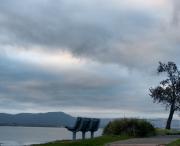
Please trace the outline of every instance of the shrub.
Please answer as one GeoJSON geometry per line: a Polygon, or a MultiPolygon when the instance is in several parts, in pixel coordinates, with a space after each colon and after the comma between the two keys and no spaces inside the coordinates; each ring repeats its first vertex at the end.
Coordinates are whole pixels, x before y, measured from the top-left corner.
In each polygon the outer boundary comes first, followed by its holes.
{"type": "Polygon", "coordinates": [[[152,136],[156,134],[155,129],[152,124],[146,121],[147,120],[133,119],[118,119],[120,120],[115,120],[109,123],[104,129],[103,134],[108,135],[125,135],[137,137],[143,137],[152,136]]]}

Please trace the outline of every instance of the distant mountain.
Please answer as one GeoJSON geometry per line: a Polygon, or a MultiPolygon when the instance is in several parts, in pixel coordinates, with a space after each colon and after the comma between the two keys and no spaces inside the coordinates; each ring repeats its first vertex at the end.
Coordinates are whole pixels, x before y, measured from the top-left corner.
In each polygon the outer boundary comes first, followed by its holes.
{"type": "Polygon", "coordinates": [[[8,114],[0,113],[0,126],[34,126],[51,127],[61,127],[67,125],[72,125],[75,121],[75,117],[73,117],[69,115],[62,112],[50,112],[46,113],[38,113],[36,114],[30,113],[14,114],[16,115],[10,114],[8,114]]]}
{"type": "MultiPolygon", "coordinates": [[[[10,114],[0,113],[0,126],[26,126],[43,127],[58,127],[71,126],[75,124],[76,118],[69,115],[65,113],[61,112],[49,112],[47,113],[35,113],[37,114],[31,113],[12,114],[10,114]]],[[[166,123],[166,119],[146,119],[150,122],[156,127],[160,128],[164,128],[166,123]]],[[[103,128],[111,121],[115,119],[101,119],[101,122],[100,127],[103,128]]],[[[180,129],[180,120],[173,120],[172,123],[172,128],[179,129],[180,129]]]]}
{"type": "MultiPolygon", "coordinates": [[[[69,115],[65,113],[61,112],[49,112],[47,113],[26,113],[14,114],[10,114],[0,113],[0,126],[24,126],[41,127],[58,127],[71,126],[75,124],[76,118],[69,115]]],[[[113,119],[101,119],[100,127],[104,127],[113,119]]]]}

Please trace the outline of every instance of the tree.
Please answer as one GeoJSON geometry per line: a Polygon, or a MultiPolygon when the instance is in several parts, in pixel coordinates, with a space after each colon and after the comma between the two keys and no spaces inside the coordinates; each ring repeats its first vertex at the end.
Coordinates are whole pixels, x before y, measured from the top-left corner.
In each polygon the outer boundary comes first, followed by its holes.
{"type": "Polygon", "coordinates": [[[168,76],[167,77],[166,79],[161,81],[159,86],[158,86],[154,88],[150,88],[150,96],[153,98],[154,102],[161,103],[166,105],[166,109],[169,109],[169,116],[167,120],[166,129],[170,129],[171,127],[171,123],[173,118],[174,112],[180,110],[180,72],[174,62],[168,62],[167,64],[160,62],[159,61],[159,65],[157,69],[158,74],[166,73],[164,74],[168,76]]]}

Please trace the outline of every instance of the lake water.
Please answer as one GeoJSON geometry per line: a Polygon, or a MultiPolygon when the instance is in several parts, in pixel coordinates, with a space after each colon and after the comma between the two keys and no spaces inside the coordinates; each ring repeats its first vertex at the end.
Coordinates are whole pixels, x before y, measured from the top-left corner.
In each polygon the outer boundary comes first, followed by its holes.
{"type": "MultiPolygon", "coordinates": [[[[1,146],[20,146],[34,144],[44,143],[57,140],[70,139],[72,139],[72,133],[64,128],[56,128],[38,127],[15,127],[3,126],[1,127],[0,128],[0,140],[1,146]]],[[[96,133],[95,131],[95,136],[100,136],[102,133],[102,129],[99,129],[96,133]]],[[[77,134],[77,138],[81,138],[81,134],[79,131],[77,134]]],[[[90,137],[90,132],[86,133],[86,137],[90,137]]]]}

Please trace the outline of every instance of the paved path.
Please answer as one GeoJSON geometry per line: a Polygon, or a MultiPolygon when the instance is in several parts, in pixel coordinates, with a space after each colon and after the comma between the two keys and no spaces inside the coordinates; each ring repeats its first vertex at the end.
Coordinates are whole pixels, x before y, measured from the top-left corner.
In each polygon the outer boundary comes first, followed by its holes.
{"type": "Polygon", "coordinates": [[[176,135],[178,136],[160,136],[148,138],[137,138],[126,140],[114,142],[106,145],[107,146],[165,146],[162,144],[167,144],[178,139],[180,139],[180,135],[176,135]]]}

